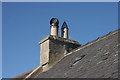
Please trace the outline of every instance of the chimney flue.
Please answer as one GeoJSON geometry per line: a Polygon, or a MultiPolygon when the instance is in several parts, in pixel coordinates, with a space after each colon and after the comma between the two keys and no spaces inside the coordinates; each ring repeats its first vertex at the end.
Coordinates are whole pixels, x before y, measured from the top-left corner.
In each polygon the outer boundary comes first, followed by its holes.
{"type": "Polygon", "coordinates": [[[58,36],[58,29],[59,25],[58,27],[59,22],[57,18],[52,18],[50,21],[50,27],[51,31],[50,35],[57,36],[58,36]]]}
{"type": "Polygon", "coordinates": [[[65,38],[69,38],[68,35],[68,27],[65,21],[64,22],[61,29],[61,37],[65,38]]]}

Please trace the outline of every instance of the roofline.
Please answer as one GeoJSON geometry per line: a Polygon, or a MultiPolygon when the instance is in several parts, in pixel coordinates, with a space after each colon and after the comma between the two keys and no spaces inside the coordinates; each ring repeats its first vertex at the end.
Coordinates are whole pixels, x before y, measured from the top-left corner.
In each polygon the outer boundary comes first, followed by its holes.
{"type": "Polygon", "coordinates": [[[27,74],[32,72],[36,67],[32,69],[19,75],[9,80],[15,80],[17,78],[21,78],[21,76],[23,76],[27,74]]]}
{"type": "Polygon", "coordinates": [[[80,47],[76,49],[75,49],[64,56],[67,56],[73,53],[74,52],[76,52],[80,50],[89,46],[93,44],[106,38],[119,32],[120,32],[120,29],[117,29],[117,30],[110,32],[107,34],[101,37],[97,38],[97,39],[87,43],[84,45],[83,45],[80,47]]]}

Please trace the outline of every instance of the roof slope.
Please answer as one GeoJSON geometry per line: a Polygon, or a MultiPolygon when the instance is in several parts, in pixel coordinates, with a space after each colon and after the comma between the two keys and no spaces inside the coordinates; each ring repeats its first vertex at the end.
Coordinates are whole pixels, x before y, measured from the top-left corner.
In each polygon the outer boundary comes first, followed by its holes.
{"type": "MultiPolygon", "coordinates": [[[[30,70],[17,76],[13,78],[12,78],[8,80],[16,80],[20,78],[20,79],[24,78],[30,74],[35,68],[34,68],[30,70]]],[[[6,78],[5,80],[7,80],[6,78]]]]}
{"type": "Polygon", "coordinates": [[[118,31],[120,34],[120,30],[118,30],[113,32],[112,32],[102,37],[87,44],[82,46],[79,48],[69,53],[69,55],[67,55],[60,61],[49,70],[40,74],[36,74],[35,73],[34,78],[118,78],[118,46],[120,46],[120,43],[118,45],[118,40],[120,41],[120,38],[118,38],[118,31]]]}

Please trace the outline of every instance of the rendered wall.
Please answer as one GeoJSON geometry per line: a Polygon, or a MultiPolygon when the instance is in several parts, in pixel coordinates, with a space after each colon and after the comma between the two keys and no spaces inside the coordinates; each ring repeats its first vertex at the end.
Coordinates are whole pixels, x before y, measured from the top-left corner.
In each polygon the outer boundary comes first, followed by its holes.
{"type": "Polygon", "coordinates": [[[57,40],[51,39],[47,39],[49,40],[46,40],[42,43],[41,43],[40,47],[41,45],[40,52],[40,64],[42,65],[48,63],[50,65],[52,65],[59,61],[62,57],[65,57],[63,56],[72,50],[80,46],[81,45],[77,45],[72,43],[64,42],[57,40]]]}
{"type": "Polygon", "coordinates": [[[49,60],[49,40],[48,40],[44,42],[40,45],[40,65],[46,64],[49,60]]]}

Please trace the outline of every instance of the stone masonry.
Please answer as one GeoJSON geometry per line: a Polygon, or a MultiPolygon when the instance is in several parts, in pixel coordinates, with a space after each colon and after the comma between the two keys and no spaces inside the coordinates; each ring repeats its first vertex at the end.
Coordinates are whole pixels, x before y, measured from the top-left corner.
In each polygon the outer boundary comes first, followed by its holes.
{"type": "Polygon", "coordinates": [[[53,65],[54,64],[58,61],[63,57],[65,57],[63,56],[72,50],[80,46],[81,45],[77,42],[69,39],[67,39],[60,37],[49,35],[47,37],[42,40],[39,44],[40,44],[40,65],[44,65],[49,64],[49,66],[53,65]]]}

